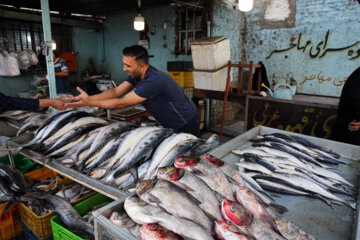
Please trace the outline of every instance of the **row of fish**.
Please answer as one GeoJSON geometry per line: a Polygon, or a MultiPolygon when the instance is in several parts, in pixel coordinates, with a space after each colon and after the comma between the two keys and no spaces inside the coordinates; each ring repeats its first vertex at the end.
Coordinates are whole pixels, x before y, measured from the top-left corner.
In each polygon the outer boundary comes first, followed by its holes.
{"type": "Polygon", "coordinates": [[[106,120],[92,116],[86,112],[78,111],[68,111],[54,116],[43,123],[35,132],[34,138],[28,143],[24,144],[21,148],[29,148],[36,151],[41,152],[48,158],[55,159],[66,166],[74,168],[94,178],[99,179],[110,185],[118,186],[123,189],[127,189],[133,186],[140,179],[150,179],[156,177],[156,172],[159,167],[168,166],[173,164],[175,158],[180,155],[192,155],[199,156],[220,145],[219,137],[215,134],[209,138],[206,142],[190,134],[182,133],[175,133],[170,129],[155,127],[136,127],[135,125],[125,122],[117,122],[109,124],[106,120]]]}
{"type": "Polygon", "coordinates": [[[240,162],[236,163],[241,173],[255,180],[253,183],[259,187],[266,190],[294,195],[313,197],[321,200],[330,206],[333,204],[342,204],[354,209],[357,195],[357,191],[356,187],[331,169],[339,164],[344,164],[336,153],[324,149],[311,143],[304,138],[276,133],[271,135],[258,136],[250,141],[254,142],[252,146],[241,150],[233,150],[232,152],[241,156],[240,162]]]}
{"type": "Polygon", "coordinates": [[[224,162],[207,154],[205,160],[189,157],[179,157],[175,160],[174,167],[162,167],[157,170],[157,179],[141,181],[137,184],[136,191],[137,196],[130,196],[123,202],[126,213],[115,213],[109,218],[117,225],[126,229],[138,238],[145,239],[213,239],[217,237],[224,239],[314,239],[313,237],[283,217],[274,209],[272,204],[267,204],[260,199],[257,194],[249,188],[247,183],[237,172],[224,162]]]}

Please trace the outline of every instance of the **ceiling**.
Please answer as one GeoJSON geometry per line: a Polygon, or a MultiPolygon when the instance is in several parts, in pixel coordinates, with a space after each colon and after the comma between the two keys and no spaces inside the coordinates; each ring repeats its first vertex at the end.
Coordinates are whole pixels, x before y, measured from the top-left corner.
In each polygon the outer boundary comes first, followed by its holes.
{"type": "MultiPolygon", "coordinates": [[[[138,9],[138,0],[61,0],[63,1],[55,0],[49,0],[50,11],[58,11],[62,15],[68,16],[72,13],[91,15],[95,17],[102,17],[115,14],[126,11],[138,9]]],[[[192,5],[199,4],[200,0],[179,0],[181,1],[173,0],[141,0],[141,9],[143,9],[167,5],[173,3],[186,4],[184,5],[190,4],[192,5]]],[[[14,9],[21,10],[21,8],[41,9],[40,0],[0,0],[0,4],[9,5],[15,7],[14,9]]]]}

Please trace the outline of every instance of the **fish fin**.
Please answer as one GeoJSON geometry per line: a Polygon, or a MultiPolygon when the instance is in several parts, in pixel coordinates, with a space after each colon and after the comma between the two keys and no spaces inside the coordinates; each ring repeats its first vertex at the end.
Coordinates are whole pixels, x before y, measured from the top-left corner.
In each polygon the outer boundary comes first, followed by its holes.
{"type": "Polygon", "coordinates": [[[134,179],[134,183],[138,182],[138,173],[137,168],[133,167],[129,169],[130,174],[132,175],[134,179]]]}
{"type": "Polygon", "coordinates": [[[147,198],[149,202],[153,203],[157,203],[159,205],[161,202],[161,200],[157,198],[157,197],[150,193],[145,194],[147,195],[147,198]]]}
{"type": "Polygon", "coordinates": [[[173,215],[165,209],[161,204],[156,205],[162,210],[168,214],[171,215],[173,215]]]}
{"type": "Polygon", "coordinates": [[[271,203],[270,204],[269,202],[268,207],[270,207],[277,212],[281,214],[286,213],[284,212],[288,212],[288,209],[285,207],[281,205],[277,204],[273,202],[271,203]]]}
{"type": "Polygon", "coordinates": [[[333,207],[330,201],[329,201],[324,197],[319,194],[312,193],[314,194],[310,194],[315,198],[317,198],[323,201],[332,209],[333,209],[333,207]]]}
{"type": "Polygon", "coordinates": [[[206,173],[205,173],[199,169],[198,169],[194,167],[192,168],[191,169],[191,173],[192,173],[199,176],[200,175],[206,175],[206,173]]]}
{"type": "Polygon", "coordinates": [[[172,181],[172,183],[173,183],[182,189],[183,189],[188,192],[190,191],[194,191],[192,188],[185,184],[177,181],[172,181]]]}

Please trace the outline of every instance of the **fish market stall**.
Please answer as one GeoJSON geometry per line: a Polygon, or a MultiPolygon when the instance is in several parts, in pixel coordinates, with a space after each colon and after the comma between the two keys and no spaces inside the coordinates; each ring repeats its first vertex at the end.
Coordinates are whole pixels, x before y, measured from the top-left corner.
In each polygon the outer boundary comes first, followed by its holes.
{"type": "MultiPolygon", "coordinates": [[[[357,239],[360,237],[359,232],[359,214],[358,199],[356,210],[353,210],[345,206],[334,205],[332,209],[322,202],[318,200],[304,197],[278,194],[274,197],[276,203],[281,204],[290,210],[284,214],[285,217],[307,231],[318,239],[340,240],[341,239],[357,239]]],[[[244,149],[250,145],[249,140],[253,138],[257,135],[261,135],[273,133],[284,133],[290,135],[300,136],[318,145],[336,152],[341,155],[341,160],[345,161],[348,165],[342,164],[334,171],[359,188],[359,171],[360,147],[333,141],[297,134],[262,126],[258,126],[233,139],[213,150],[209,153],[236,167],[235,163],[239,161],[239,157],[231,151],[235,149],[244,149]]]]}
{"type": "MultiPolygon", "coordinates": [[[[21,154],[34,161],[58,173],[71,179],[72,180],[81,184],[113,199],[117,199],[127,195],[127,193],[119,189],[109,185],[106,185],[92,178],[73,169],[67,167],[57,162],[46,162],[42,155],[38,153],[31,150],[25,149],[21,150],[21,154]]],[[[12,139],[8,141],[8,147],[20,147],[19,143],[24,142],[26,138],[29,139],[29,135],[22,135],[12,139]]]]}
{"type": "MultiPolygon", "coordinates": [[[[301,229],[312,235],[316,239],[327,239],[331,240],[350,239],[359,239],[359,220],[358,195],[354,204],[348,206],[331,204],[332,208],[318,199],[301,196],[295,196],[277,193],[272,195],[276,204],[286,207],[289,210],[283,214],[283,217],[295,224],[301,229]]],[[[277,133],[285,134],[291,136],[299,136],[319,146],[340,154],[339,161],[345,162],[330,170],[341,176],[359,189],[359,171],[360,147],[328,140],[311,137],[266,127],[259,126],[250,130],[243,134],[209,152],[210,154],[228,163],[236,170],[240,156],[231,152],[234,150],[243,150],[251,145],[250,139],[254,139],[257,135],[263,135],[277,133]]],[[[136,199],[132,196],[124,197],[100,209],[94,213],[95,219],[95,227],[98,232],[105,231],[117,239],[137,239],[125,226],[133,226],[134,223],[129,220],[130,213],[126,211],[129,216],[125,215],[126,200],[130,198],[133,204],[136,199]],[[113,216],[115,211],[116,217],[113,216]]],[[[95,239],[101,239],[101,236],[97,235],[95,239]]],[[[143,190],[140,186],[138,194],[143,190]]],[[[290,238],[287,239],[300,239],[299,237],[290,238]]],[[[301,239],[313,239],[310,237],[301,239]]],[[[162,219],[162,217],[156,218],[154,219],[162,219]]]]}

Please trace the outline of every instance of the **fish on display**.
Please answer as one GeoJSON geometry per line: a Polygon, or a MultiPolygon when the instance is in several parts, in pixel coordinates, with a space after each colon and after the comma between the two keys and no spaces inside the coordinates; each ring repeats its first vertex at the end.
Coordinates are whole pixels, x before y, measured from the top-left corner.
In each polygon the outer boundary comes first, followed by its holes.
{"type": "Polygon", "coordinates": [[[123,162],[109,175],[103,180],[107,183],[114,184],[115,178],[139,163],[140,162],[149,159],[153,151],[162,140],[166,137],[173,133],[173,129],[166,129],[154,128],[154,130],[149,132],[132,147],[123,162]]]}
{"type": "Polygon", "coordinates": [[[49,203],[54,212],[58,215],[59,218],[69,230],[78,235],[82,237],[85,237],[90,239],[94,239],[94,226],[89,223],[85,221],[73,207],[70,203],[65,200],[65,199],[55,195],[49,194],[38,194],[36,197],[43,200],[44,202],[49,203]]]}
{"type": "Polygon", "coordinates": [[[229,200],[234,201],[235,199],[232,191],[231,186],[226,176],[221,169],[211,163],[204,160],[200,160],[199,158],[181,157],[178,157],[175,161],[175,167],[184,169],[192,173],[201,179],[214,191],[222,197],[229,200]]]}
{"type": "Polygon", "coordinates": [[[189,151],[196,145],[201,141],[195,136],[191,134],[183,133],[178,134],[174,134],[167,138],[162,141],[157,148],[152,156],[151,163],[147,172],[144,179],[152,179],[156,177],[157,169],[160,167],[172,166],[176,157],[186,154],[189,151]]]}
{"type": "Polygon", "coordinates": [[[190,155],[198,157],[206,153],[219,146],[220,144],[220,140],[219,135],[216,134],[212,134],[207,140],[205,143],[193,149],[192,150],[190,155]]]}
{"type": "Polygon", "coordinates": [[[209,231],[202,227],[198,224],[192,221],[188,220],[184,218],[180,218],[169,214],[163,210],[157,207],[148,204],[140,199],[136,197],[126,197],[124,204],[124,208],[129,217],[138,224],[142,224],[157,223],[167,229],[187,239],[192,240],[214,240],[209,231]]]}
{"type": "Polygon", "coordinates": [[[215,222],[215,233],[219,236],[221,240],[256,240],[253,236],[252,238],[243,233],[239,228],[229,221],[225,220],[220,220],[215,222]]]}
{"type": "Polygon", "coordinates": [[[198,203],[190,195],[180,188],[173,184],[167,181],[159,180],[144,180],[146,181],[139,182],[136,187],[136,192],[139,197],[144,201],[151,205],[159,207],[166,210],[169,213],[175,216],[182,217],[197,223],[209,231],[211,231],[213,227],[213,224],[203,211],[198,205],[198,203]]]}
{"type": "Polygon", "coordinates": [[[354,209],[355,207],[352,203],[342,199],[331,193],[326,190],[312,181],[296,175],[284,174],[272,173],[271,175],[267,175],[257,176],[256,178],[264,179],[272,181],[276,181],[280,183],[285,184],[294,188],[298,189],[302,191],[309,191],[322,196],[329,199],[333,202],[338,204],[342,204],[354,209]]]}
{"type": "Polygon", "coordinates": [[[143,225],[140,229],[140,239],[143,240],[179,240],[183,239],[183,238],[171,231],[165,228],[158,224],[154,223],[155,224],[147,224],[143,225]]]}
{"type": "Polygon", "coordinates": [[[226,204],[222,204],[222,208],[221,210],[223,215],[225,219],[232,223],[245,235],[250,239],[258,239],[281,240],[286,239],[280,235],[276,232],[272,230],[269,226],[264,223],[255,216],[249,217],[250,214],[246,212],[246,207],[245,209],[240,205],[234,202],[227,202],[226,204]],[[239,225],[234,224],[239,222],[239,225]]]}
{"type": "Polygon", "coordinates": [[[260,220],[266,224],[272,230],[280,235],[281,235],[280,231],[279,231],[274,219],[273,218],[268,212],[264,203],[255,195],[248,189],[245,187],[241,186],[237,189],[236,194],[236,198],[238,202],[256,218],[260,220]]]}
{"type": "Polygon", "coordinates": [[[97,151],[101,150],[107,142],[123,132],[133,128],[135,126],[126,122],[117,122],[106,126],[100,130],[93,142],[87,153],[82,159],[82,160],[77,162],[76,164],[78,169],[81,171],[83,168],[82,164],[86,161],[97,151]]]}
{"type": "Polygon", "coordinates": [[[157,179],[169,181],[174,184],[186,191],[200,202],[199,207],[210,217],[215,220],[221,220],[222,218],[221,213],[219,207],[220,204],[215,195],[209,187],[200,179],[191,173],[182,169],[177,168],[173,167],[163,167],[158,169],[157,179]]]}
{"type": "Polygon", "coordinates": [[[227,163],[216,157],[209,154],[208,154],[204,156],[205,160],[219,167],[224,173],[227,177],[233,180],[240,186],[245,186],[249,188],[259,197],[267,204],[271,204],[276,208],[282,213],[288,211],[285,208],[274,203],[270,195],[266,192],[257,184],[255,180],[254,180],[245,173],[238,171],[237,171],[233,168],[227,163]]]}
{"type": "Polygon", "coordinates": [[[38,113],[40,114],[35,115],[28,120],[30,121],[28,121],[23,125],[19,129],[16,135],[17,136],[30,130],[38,127],[41,126],[41,125],[44,121],[50,117],[50,115],[46,114],[38,113]]]}

